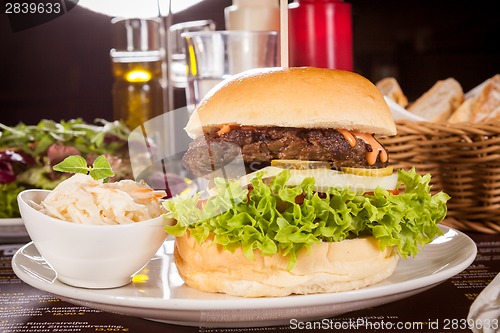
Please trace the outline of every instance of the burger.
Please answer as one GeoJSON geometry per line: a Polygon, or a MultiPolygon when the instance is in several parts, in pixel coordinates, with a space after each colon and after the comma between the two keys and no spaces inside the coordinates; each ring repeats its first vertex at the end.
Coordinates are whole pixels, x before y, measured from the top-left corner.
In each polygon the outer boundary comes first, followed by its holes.
{"type": "Polygon", "coordinates": [[[327,70],[316,68],[291,68],[246,72],[221,85],[202,101],[188,123],[185,131],[195,140],[184,157],[184,164],[197,176],[205,175],[223,166],[240,154],[249,172],[270,165],[273,160],[288,160],[321,161],[329,163],[335,168],[349,167],[380,168],[388,166],[388,156],[382,146],[371,135],[396,135],[396,128],[389,109],[382,96],[369,80],[351,72],[327,70]]]}
{"type": "Polygon", "coordinates": [[[446,215],[446,202],[449,197],[444,193],[430,194],[429,175],[421,176],[414,170],[395,170],[390,166],[388,152],[376,137],[396,135],[396,126],[383,96],[369,80],[353,72],[306,67],[251,70],[235,76],[215,87],[198,106],[188,121],[186,131],[194,139],[183,158],[184,165],[196,176],[207,177],[229,165],[241,165],[244,174],[237,176],[224,172],[225,177],[211,179],[210,195],[179,196],[163,202],[169,214],[177,222],[165,228],[175,238],[174,257],[179,273],[187,285],[200,290],[246,297],[279,296],[346,291],[365,287],[387,279],[394,271],[399,259],[416,255],[422,246],[430,242],[441,232],[437,225],[446,215]]]}

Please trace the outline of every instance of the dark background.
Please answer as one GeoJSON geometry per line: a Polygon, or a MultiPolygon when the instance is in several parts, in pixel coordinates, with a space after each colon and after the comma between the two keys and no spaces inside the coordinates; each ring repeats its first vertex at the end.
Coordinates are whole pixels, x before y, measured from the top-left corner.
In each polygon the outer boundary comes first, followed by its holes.
{"type": "MultiPolygon", "coordinates": [[[[500,28],[496,3],[492,1],[441,1],[351,0],[353,11],[354,61],[355,71],[374,81],[386,76],[395,76],[410,100],[414,100],[438,80],[454,76],[467,91],[500,71],[500,28]]],[[[24,31],[12,32],[4,9],[0,15],[0,123],[11,125],[21,122],[33,124],[44,118],[57,120],[81,117],[88,121],[98,118],[112,119],[111,87],[113,83],[109,51],[112,46],[110,17],[94,13],[78,6],[68,13],[52,21],[24,31]]],[[[231,4],[231,0],[206,0],[200,4],[174,16],[174,23],[200,19],[211,19],[215,21],[218,29],[224,29],[223,8],[231,4]]],[[[183,102],[181,97],[177,102],[177,106],[183,102]]]]}

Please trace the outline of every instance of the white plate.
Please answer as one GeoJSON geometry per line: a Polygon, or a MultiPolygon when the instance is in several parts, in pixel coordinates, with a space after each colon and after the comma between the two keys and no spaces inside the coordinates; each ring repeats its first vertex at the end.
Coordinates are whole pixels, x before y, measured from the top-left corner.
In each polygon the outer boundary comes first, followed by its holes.
{"type": "Polygon", "coordinates": [[[56,279],[56,274],[39,254],[34,244],[29,243],[20,249],[13,258],[12,263],[14,271],[20,279],[36,288],[52,293],[69,302],[111,312],[115,312],[175,324],[196,326],[239,327],[251,327],[289,324],[290,319],[313,320],[331,317],[352,311],[392,302],[416,294],[432,287],[457,274],[469,266],[476,257],[476,245],[469,237],[462,233],[446,227],[441,227],[445,234],[426,246],[415,258],[400,261],[394,274],[384,282],[358,290],[328,294],[306,295],[271,298],[241,298],[224,295],[200,292],[184,285],[176,270],[172,255],[173,241],[167,240],[163,247],[144,269],[134,277],[134,282],[124,287],[114,289],[94,290],[76,288],[63,284],[56,279]]]}
{"type": "Polygon", "coordinates": [[[28,235],[22,219],[20,218],[0,218],[0,238],[23,237],[28,235]]]}

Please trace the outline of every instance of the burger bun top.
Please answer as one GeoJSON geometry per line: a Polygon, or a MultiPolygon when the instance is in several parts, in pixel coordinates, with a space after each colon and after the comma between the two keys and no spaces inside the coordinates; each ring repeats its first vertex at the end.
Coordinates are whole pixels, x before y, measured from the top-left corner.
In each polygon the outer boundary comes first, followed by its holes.
{"type": "Polygon", "coordinates": [[[266,126],[305,128],[338,128],[388,136],[396,134],[396,128],[391,112],[382,95],[375,85],[361,75],[347,71],[308,67],[293,67],[291,68],[276,68],[256,69],[243,72],[223,81],[213,88],[201,102],[191,116],[185,129],[190,137],[195,138],[203,134],[203,128],[218,127],[223,125],[266,126]]]}

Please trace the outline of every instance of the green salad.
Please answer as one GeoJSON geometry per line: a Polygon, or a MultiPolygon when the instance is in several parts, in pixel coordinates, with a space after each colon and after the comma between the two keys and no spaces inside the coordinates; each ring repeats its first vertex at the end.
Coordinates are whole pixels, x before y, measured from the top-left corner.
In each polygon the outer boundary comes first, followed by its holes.
{"type": "Polygon", "coordinates": [[[41,120],[37,125],[28,125],[21,123],[15,126],[7,126],[0,123],[0,218],[14,218],[20,216],[16,197],[22,191],[29,188],[52,189],[69,176],[69,174],[54,171],[52,167],[71,155],[81,155],[90,165],[99,155],[104,155],[109,161],[115,173],[115,180],[131,178],[131,169],[128,154],[128,142],[129,130],[123,123],[116,121],[111,122],[106,120],[98,119],[92,125],[80,119],[73,119],[68,121],[41,120]]]}

